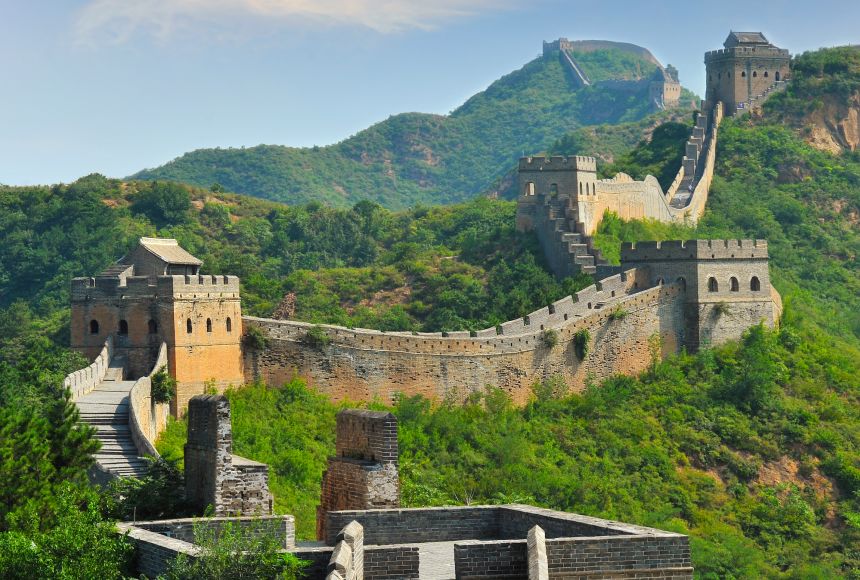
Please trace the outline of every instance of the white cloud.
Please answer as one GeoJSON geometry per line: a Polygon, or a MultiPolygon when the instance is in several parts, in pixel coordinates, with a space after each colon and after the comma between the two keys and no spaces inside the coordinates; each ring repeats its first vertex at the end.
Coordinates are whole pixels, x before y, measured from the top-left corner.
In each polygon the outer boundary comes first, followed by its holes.
{"type": "Polygon", "coordinates": [[[385,34],[413,28],[432,29],[442,21],[469,16],[484,11],[503,8],[509,4],[509,0],[90,0],[80,11],[76,24],[76,32],[79,39],[86,42],[105,37],[120,42],[142,32],[163,38],[181,29],[200,24],[207,25],[229,26],[236,19],[251,17],[270,22],[310,22],[324,26],[362,26],[385,34]]]}

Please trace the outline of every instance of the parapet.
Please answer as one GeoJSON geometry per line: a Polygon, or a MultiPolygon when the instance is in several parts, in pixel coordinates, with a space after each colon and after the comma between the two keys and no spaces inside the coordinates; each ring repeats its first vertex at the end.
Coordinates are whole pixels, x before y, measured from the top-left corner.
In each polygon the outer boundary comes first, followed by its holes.
{"type": "Polygon", "coordinates": [[[240,282],[238,276],[220,275],[167,275],[155,277],[140,276],[120,277],[80,277],[72,279],[71,288],[72,301],[77,301],[116,298],[147,298],[157,296],[168,296],[178,294],[199,293],[214,294],[233,294],[238,297],[240,290],[240,282]]]}
{"type": "Polygon", "coordinates": [[[596,172],[596,158],[588,156],[558,156],[542,157],[521,157],[519,163],[519,171],[579,171],[596,172]]]}
{"type": "Polygon", "coordinates": [[[717,60],[729,57],[776,57],[789,58],[789,50],[771,46],[755,46],[749,47],[737,46],[739,47],[725,48],[705,52],[705,61],[706,65],[710,61],[717,60]]]}
{"type": "Polygon", "coordinates": [[[337,416],[336,437],[336,457],[350,458],[381,463],[398,463],[397,419],[392,413],[355,409],[347,409],[339,412],[337,416]]]}
{"type": "Polygon", "coordinates": [[[621,250],[621,263],[631,262],[664,261],[668,260],[755,259],[768,259],[767,240],[696,240],[682,241],[676,241],[623,243],[621,250]]]}

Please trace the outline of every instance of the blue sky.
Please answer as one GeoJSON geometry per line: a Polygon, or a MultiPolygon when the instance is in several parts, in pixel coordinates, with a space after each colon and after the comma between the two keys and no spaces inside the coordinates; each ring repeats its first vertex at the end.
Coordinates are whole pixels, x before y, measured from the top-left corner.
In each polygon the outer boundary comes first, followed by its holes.
{"type": "Polygon", "coordinates": [[[630,42],[649,48],[662,62],[677,65],[683,83],[701,94],[704,85],[703,52],[720,47],[729,30],[763,30],[772,42],[796,52],[822,47],[859,42],[860,2],[825,0],[810,3],[724,0],[709,7],[705,2],[501,0],[0,0],[0,184],[64,183],[94,171],[118,178],[165,162],[195,148],[251,146],[262,143],[301,146],[332,144],[395,113],[413,111],[445,114],[488,84],[537,56],[545,39],[606,39],[630,42]]]}

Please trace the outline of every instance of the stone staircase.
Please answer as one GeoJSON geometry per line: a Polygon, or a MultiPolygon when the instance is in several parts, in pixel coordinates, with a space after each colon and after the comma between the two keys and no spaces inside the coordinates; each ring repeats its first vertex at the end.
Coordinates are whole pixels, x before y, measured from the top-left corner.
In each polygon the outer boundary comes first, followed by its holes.
{"type": "Polygon", "coordinates": [[[129,393],[136,381],[123,380],[126,360],[116,356],[111,362],[103,380],[90,392],[76,400],[80,415],[80,419],[96,428],[96,438],[101,442],[101,448],[95,456],[98,466],[112,476],[121,477],[141,477],[147,473],[147,462],[138,455],[138,451],[132,439],[129,426],[129,393]]]}
{"type": "Polygon", "coordinates": [[[550,265],[558,276],[571,276],[581,272],[594,275],[598,263],[604,263],[601,256],[595,252],[590,239],[578,232],[576,210],[569,207],[569,195],[559,195],[546,198],[544,208],[546,222],[548,226],[543,234],[549,237],[543,241],[545,246],[552,245],[551,252],[545,252],[548,256],[552,256],[550,265]]]}

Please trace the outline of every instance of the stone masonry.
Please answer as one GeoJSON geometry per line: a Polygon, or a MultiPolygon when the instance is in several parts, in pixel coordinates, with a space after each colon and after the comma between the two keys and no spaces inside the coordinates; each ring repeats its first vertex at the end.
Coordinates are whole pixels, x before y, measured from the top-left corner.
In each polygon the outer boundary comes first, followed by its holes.
{"type": "Polygon", "coordinates": [[[177,392],[171,410],[175,416],[182,414],[190,397],[203,392],[206,382],[220,388],[243,383],[241,346],[242,326],[239,279],[234,276],[200,275],[199,270],[202,262],[183,249],[174,239],[141,238],[137,246],[115,264],[94,277],[73,278],[71,286],[71,346],[92,360],[96,359],[107,338],[112,338],[115,356],[126,359],[125,368],[127,378],[136,379],[147,374],[153,366],[162,343],[166,344],[169,372],[177,381],[177,392]]]}
{"type": "Polygon", "coordinates": [[[271,515],[273,506],[273,500],[268,488],[268,465],[252,461],[232,454],[232,431],[229,401],[222,395],[199,395],[190,399],[188,417],[188,438],[185,447],[185,466],[186,496],[189,502],[202,510],[211,505],[216,516],[243,515],[271,515]]]}
{"type": "Polygon", "coordinates": [[[346,408],[337,414],[336,456],[329,458],[327,470],[323,474],[321,501],[317,517],[317,533],[319,540],[326,537],[326,515],[329,511],[399,507],[400,497],[398,464],[397,419],[390,413],[346,408]]]}

